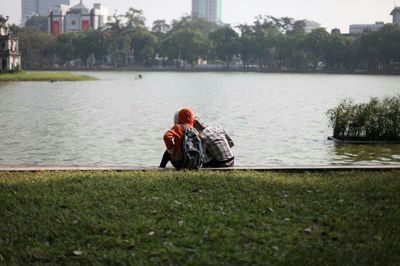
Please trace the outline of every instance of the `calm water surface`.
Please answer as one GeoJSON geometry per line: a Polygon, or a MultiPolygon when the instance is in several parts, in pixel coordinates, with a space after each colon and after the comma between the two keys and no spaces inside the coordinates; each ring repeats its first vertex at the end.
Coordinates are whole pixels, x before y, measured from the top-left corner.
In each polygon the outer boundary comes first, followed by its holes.
{"type": "Polygon", "coordinates": [[[326,115],[327,110],[335,106],[344,98],[350,98],[357,102],[367,102],[370,97],[400,94],[400,77],[389,76],[299,74],[219,73],[143,73],[143,80],[135,80],[135,72],[90,72],[98,81],[81,82],[35,83],[0,83],[0,164],[93,165],[112,165],[157,166],[164,149],[162,138],[164,133],[172,124],[174,112],[181,107],[189,107],[209,125],[222,125],[237,143],[234,149],[237,166],[274,166],[340,164],[400,164],[400,145],[337,145],[325,139],[331,134],[326,115]]]}

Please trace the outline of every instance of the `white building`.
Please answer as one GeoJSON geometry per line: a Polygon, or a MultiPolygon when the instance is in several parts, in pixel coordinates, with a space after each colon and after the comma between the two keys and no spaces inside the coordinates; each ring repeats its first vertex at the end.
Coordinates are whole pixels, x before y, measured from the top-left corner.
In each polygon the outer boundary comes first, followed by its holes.
{"type": "Polygon", "coordinates": [[[30,17],[38,15],[41,16],[48,16],[50,10],[51,10],[62,4],[66,5],[70,5],[70,0],[21,0],[22,21],[22,25],[26,24],[25,23],[30,17]]]}
{"type": "Polygon", "coordinates": [[[350,25],[349,33],[353,35],[360,35],[365,32],[377,31],[378,30],[384,26],[384,22],[377,22],[374,24],[358,24],[350,25]]]}
{"type": "Polygon", "coordinates": [[[57,9],[52,10],[48,16],[49,22],[49,27],[48,31],[54,36],[58,36],[60,34],[64,32],[80,32],[91,29],[95,30],[104,27],[108,20],[108,9],[100,4],[96,3],[91,10],[86,7],[81,0],[79,4],[71,7],[66,5],[59,5],[57,9]]]}
{"type": "Polygon", "coordinates": [[[1,62],[0,69],[0,73],[2,73],[20,69],[21,63],[21,57],[19,49],[18,37],[9,32],[9,29],[7,25],[8,17],[6,18],[0,15],[0,64],[1,62]]]}
{"type": "MultiPolygon", "coordinates": [[[[353,35],[359,35],[365,32],[369,32],[376,31],[383,27],[386,24],[383,22],[377,22],[374,24],[358,24],[350,25],[350,28],[349,33],[353,35]]],[[[400,25],[400,7],[396,7],[391,11],[390,15],[393,16],[393,24],[395,24],[400,25]]]]}
{"type": "Polygon", "coordinates": [[[303,19],[304,25],[304,30],[306,33],[310,33],[314,30],[321,27],[320,23],[314,21],[304,20],[303,19]]]}

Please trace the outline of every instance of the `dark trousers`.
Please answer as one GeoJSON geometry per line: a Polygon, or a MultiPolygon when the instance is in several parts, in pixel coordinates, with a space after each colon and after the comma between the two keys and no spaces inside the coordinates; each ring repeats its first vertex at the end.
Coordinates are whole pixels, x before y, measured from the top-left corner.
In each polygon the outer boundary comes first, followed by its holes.
{"type": "Polygon", "coordinates": [[[169,154],[167,150],[166,149],[165,153],[164,153],[159,167],[161,168],[165,168],[167,166],[168,162],[172,162],[170,163],[176,168],[178,168],[178,164],[177,161],[171,159],[171,155],[169,154]]]}

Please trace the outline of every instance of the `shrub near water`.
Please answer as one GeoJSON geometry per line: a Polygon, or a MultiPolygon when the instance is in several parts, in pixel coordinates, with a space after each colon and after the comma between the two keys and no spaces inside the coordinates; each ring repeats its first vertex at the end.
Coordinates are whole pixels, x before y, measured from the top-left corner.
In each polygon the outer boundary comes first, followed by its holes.
{"type": "Polygon", "coordinates": [[[333,136],[338,139],[344,140],[357,140],[380,141],[400,141],[400,95],[393,97],[386,97],[381,100],[377,98],[371,98],[370,103],[353,104],[351,100],[344,100],[335,108],[331,109],[327,112],[330,122],[330,124],[333,128],[333,136]]]}

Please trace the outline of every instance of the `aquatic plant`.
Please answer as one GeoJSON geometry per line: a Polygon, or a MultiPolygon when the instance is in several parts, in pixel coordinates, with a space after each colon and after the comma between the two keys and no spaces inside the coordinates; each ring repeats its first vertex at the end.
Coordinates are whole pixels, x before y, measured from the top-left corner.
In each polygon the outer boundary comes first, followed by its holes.
{"type": "Polygon", "coordinates": [[[349,99],[344,100],[335,108],[328,110],[327,114],[329,119],[330,125],[333,129],[333,137],[342,140],[355,140],[380,141],[396,141],[400,140],[400,95],[392,97],[386,97],[382,99],[379,99],[375,97],[370,99],[368,103],[355,104],[349,99]]]}

